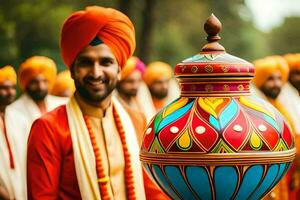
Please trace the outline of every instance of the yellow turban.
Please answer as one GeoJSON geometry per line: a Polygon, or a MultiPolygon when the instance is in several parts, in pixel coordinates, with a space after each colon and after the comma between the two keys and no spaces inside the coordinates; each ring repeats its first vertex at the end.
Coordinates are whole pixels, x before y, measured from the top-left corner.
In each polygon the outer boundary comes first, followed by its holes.
{"type": "Polygon", "coordinates": [[[284,57],[287,62],[289,66],[290,70],[300,69],[300,53],[297,53],[293,54],[286,54],[284,57]]]}
{"type": "Polygon", "coordinates": [[[55,62],[51,59],[47,57],[41,56],[34,56],[29,58],[22,63],[19,70],[19,74],[20,86],[22,90],[24,90],[29,82],[36,76],[40,74],[43,74],[48,81],[49,87],[49,89],[51,89],[55,80],[57,71],[55,62]]]}
{"type": "Polygon", "coordinates": [[[288,64],[282,56],[270,56],[254,61],[253,63],[255,67],[255,75],[253,81],[257,88],[261,88],[263,85],[267,80],[274,72],[279,71],[282,77],[282,81],[285,82],[287,81],[289,72],[288,64]]]}
{"type": "Polygon", "coordinates": [[[131,74],[134,70],[138,70],[141,74],[142,75],[144,74],[145,68],[145,64],[138,58],[134,56],[133,56],[129,58],[126,63],[124,67],[122,68],[121,73],[121,80],[123,80],[131,74]]]}
{"type": "Polygon", "coordinates": [[[144,79],[145,83],[149,86],[156,80],[161,77],[166,77],[170,79],[171,79],[173,72],[171,66],[166,63],[157,61],[158,62],[153,62],[148,65],[145,71],[144,75],[144,79]]]}
{"type": "Polygon", "coordinates": [[[60,72],[57,76],[53,87],[51,93],[52,94],[58,96],[65,91],[69,89],[72,94],[75,92],[75,85],[73,79],[72,80],[70,72],[69,70],[65,70],[65,71],[60,72]]]}
{"type": "Polygon", "coordinates": [[[15,84],[16,84],[17,78],[16,73],[13,67],[8,65],[7,66],[1,67],[0,70],[0,84],[7,80],[9,80],[13,82],[15,84]]]}

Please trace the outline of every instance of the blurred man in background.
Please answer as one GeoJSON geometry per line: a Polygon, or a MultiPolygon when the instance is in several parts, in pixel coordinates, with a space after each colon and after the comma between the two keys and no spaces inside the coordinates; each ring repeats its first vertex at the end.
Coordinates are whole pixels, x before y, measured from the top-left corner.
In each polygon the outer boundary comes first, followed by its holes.
{"type": "Polygon", "coordinates": [[[0,199],[6,199],[4,200],[13,199],[23,199],[23,194],[25,194],[21,191],[25,189],[19,180],[21,171],[20,170],[18,155],[15,151],[13,138],[12,138],[7,134],[6,127],[5,111],[6,107],[14,101],[16,96],[16,82],[17,78],[13,66],[5,66],[0,68],[0,199]]]}
{"type": "Polygon", "coordinates": [[[141,145],[143,134],[147,124],[146,118],[143,112],[143,108],[141,104],[137,98],[137,94],[141,84],[144,71],[145,71],[145,65],[139,58],[135,57],[130,57],[123,69],[121,71],[121,78],[116,87],[117,90],[116,95],[120,102],[124,107],[128,113],[132,121],[136,131],[139,145],[141,145]]]}
{"type": "MultiPolygon", "coordinates": [[[[27,141],[31,126],[34,120],[38,118],[45,113],[66,102],[66,99],[49,95],[49,91],[52,87],[56,76],[56,66],[53,60],[47,57],[41,56],[33,56],[24,61],[19,68],[19,81],[21,89],[23,93],[18,99],[7,107],[5,115],[7,120],[6,122],[7,134],[16,142],[14,147],[18,154],[23,176],[19,181],[26,186],[26,159],[27,141]]],[[[26,192],[22,195],[26,198],[26,192]]]]}
{"type": "Polygon", "coordinates": [[[179,90],[178,83],[172,77],[173,72],[171,66],[166,63],[158,61],[149,64],[146,69],[145,72],[144,76],[144,80],[148,87],[151,94],[153,104],[157,113],[161,108],[169,103],[179,97],[180,92],[179,90]]]}
{"type": "MultiPolygon", "coordinates": [[[[293,133],[294,131],[294,126],[293,122],[289,113],[286,109],[283,104],[278,101],[278,97],[281,91],[284,84],[288,78],[289,70],[288,65],[284,58],[280,56],[270,56],[268,57],[254,61],[253,63],[255,67],[255,76],[253,82],[255,86],[254,91],[256,95],[268,101],[285,117],[287,121],[291,126],[293,133]]],[[[288,173],[268,195],[263,199],[265,200],[269,199],[288,200],[292,199],[293,194],[292,194],[299,185],[297,178],[297,174],[292,168],[288,173]],[[293,185],[293,187],[289,186],[293,185]]]]}

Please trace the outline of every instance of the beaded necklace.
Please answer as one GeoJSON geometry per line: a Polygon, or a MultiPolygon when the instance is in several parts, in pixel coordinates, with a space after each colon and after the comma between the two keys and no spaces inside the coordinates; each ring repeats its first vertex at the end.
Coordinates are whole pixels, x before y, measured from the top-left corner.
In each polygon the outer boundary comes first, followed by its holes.
{"type": "MultiPolygon", "coordinates": [[[[123,152],[123,154],[125,162],[125,180],[127,195],[128,200],[135,200],[136,198],[134,183],[133,170],[131,164],[131,156],[128,149],[126,141],[126,135],[119,115],[114,107],[113,108],[113,115],[119,135],[121,140],[123,152]]],[[[93,130],[89,116],[83,115],[89,133],[95,157],[96,163],[96,168],[98,179],[98,181],[101,197],[102,200],[110,200],[110,198],[108,188],[109,177],[105,174],[103,166],[103,161],[102,161],[100,149],[98,144],[96,141],[96,136],[94,131],[93,130]]]]}

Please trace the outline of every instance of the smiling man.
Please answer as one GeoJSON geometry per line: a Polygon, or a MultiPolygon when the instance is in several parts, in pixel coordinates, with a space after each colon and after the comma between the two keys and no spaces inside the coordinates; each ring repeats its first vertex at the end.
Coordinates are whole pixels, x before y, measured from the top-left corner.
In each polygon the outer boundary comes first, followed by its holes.
{"type": "MultiPolygon", "coordinates": [[[[139,159],[139,149],[134,128],[127,113],[118,101],[111,96],[120,76],[120,70],[135,49],[135,34],[133,25],[129,18],[115,9],[92,6],[74,13],[64,23],[61,35],[61,51],[64,62],[69,67],[76,86],[76,92],[67,105],[61,106],[35,121],[32,127],[28,143],[27,169],[28,199],[93,199],[97,200],[114,199],[118,200],[133,199],[145,200],[145,193],[142,168],[139,159]]],[[[146,190],[149,183],[145,183],[146,190]]]]}

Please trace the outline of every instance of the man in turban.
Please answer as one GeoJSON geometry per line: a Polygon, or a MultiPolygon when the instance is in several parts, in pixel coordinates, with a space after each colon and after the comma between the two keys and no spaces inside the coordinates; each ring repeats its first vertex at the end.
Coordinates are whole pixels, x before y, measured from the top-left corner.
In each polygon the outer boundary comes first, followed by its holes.
{"type": "MultiPolygon", "coordinates": [[[[5,116],[7,120],[6,126],[8,135],[16,141],[14,148],[18,153],[19,158],[18,159],[23,170],[23,177],[20,181],[26,186],[26,157],[27,141],[31,126],[34,120],[38,118],[45,113],[65,103],[67,99],[48,95],[48,93],[52,86],[56,76],[56,66],[53,60],[47,57],[41,56],[33,56],[24,61],[19,68],[19,84],[23,93],[17,100],[8,106],[7,105],[5,116]]],[[[22,195],[26,197],[26,193],[22,195]]]]}
{"type": "Polygon", "coordinates": [[[156,111],[160,110],[162,107],[179,97],[180,92],[179,91],[178,83],[172,77],[173,72],[171,66],[166,63],[158,61],[149,64],[146,69],[144,76],[144,80],[148,87],[150,91],[152,98],[153,104],[155,108],[156,111]]]}
{"type": "MultiPolygon", "coordinates": [[[[145,193],[142,168],[139,159],[139,148],[134,128],[128,115],[120,103],[111,95],[120,77],[120,71],[135,49],[135,35],[134,26],[127,16],[115,9],[92,6],[84,10],[73,13],[63,24],[61,35],[61,51],[64,62],[69,67],[76,86],[76,91],[67,104],[59,107],[36,120],[32,127],[28,143],[27,169],[28,199],[91,199],[96,200],[103,199],[145,199],[145,193]]],[[[146,190],[149,183],[145,183],[146,190]]]]}
{"type": "Polygon", "coordinates": [[[66,71],[59,72],[57,76],[53,87],[51,91],[51,94],[55,96],[66,97],[71,97],[75,91],[75,85],[73,80],[71,77],[70,71],[68,70],[64,70],[66,71]]]}
{"type": "Polygon", "coordinates": [[[11,66],[5,66],[0,68],[0,199],[19,199],[23,198],[20,194],[20,190],[24,189],[20,183],[18,179],[20,175],[20,169],[18,163],[17,155],[13,146],[14,142],[11,137],[7,134],[6,127],[5,110],[7,106],[13,102],[16,96],[16,74],[14,68],[11,66]]]}
{"type": "Polygon", "coordinates": [[[116,96],[127,112],[134,123],[133,124],[137,134],[138,140],[140,146],[143,138],[143,134],[147,124],[146,118],[143,112],[143,108],[142,108],[141,104],[136,97],[139,89],[142,82],[142,77],[145,69],[145,65],[139,58],[135,57],[130,57],[127,62],[123,69],[121,71],[121,78],[118,82],[116,86],[117,91],[116,96]]]}
{"type": "MultiPolygon", "coordinates": [[[[297,169],[299,168],[300,164],[300,156],[299,158],[300,152],[300,98],[299,94],[300,88],[300,55],[299,53],[297,54],[288,54],[284,56],[284,57],[288,64],[290,72],[289,73],[289,77],[287,82],[283,87],[278,99],[281,104],[284,105],[286,109],[289,113],[294,126],[294,130],[296,142],[295,143],[297,154],[297,156],[295,160],[296,162],[297,169]]],[[[291,184],[290,189],[291,191],[293,188],[293,192],[290,193],[294,195],[294,197],[290,199],[299,199],[300,197],[300,189],[299,187],[297,191],[294,187],[294,190],[292,185],[291,184]]],[[[299,174],[296,181],[299,182],[300,180],[299,174]]]]}
{"type": "MultiPolygon", "coordinates": [[[[256,95],[268,101],[284,116],[291,126],[294,133],[294,125],[292,119],[291,121],[290,113],[286,110],[285,106],[278,101],[278,96],[280,93],[285,82],[287,81],[289,70],[287,63],[282,56],[270,56],[265,58],[254,61],[253,63],[255,67],[255,76],[253,82],[256,88],[254,90],[256,95]]],[[[293,169],[289,171],[287,176],[285,176],[273,190],[273,191],[266,196],[264,200],[270,199],[287,200],[294,199],[292,193],[295,188],[296,187],[295,183],[298,182],[294,179],[297,177],[293,169]],[[293,185],[294,189],[289,186],[293,185]]]]}

